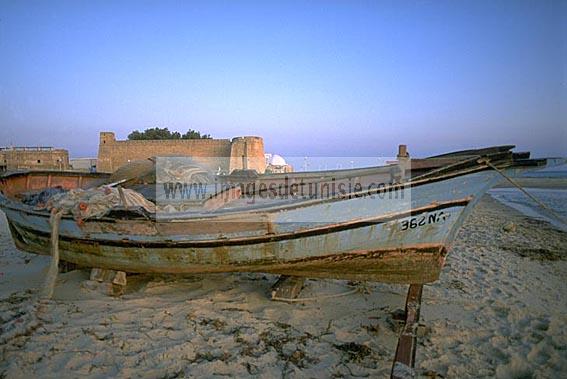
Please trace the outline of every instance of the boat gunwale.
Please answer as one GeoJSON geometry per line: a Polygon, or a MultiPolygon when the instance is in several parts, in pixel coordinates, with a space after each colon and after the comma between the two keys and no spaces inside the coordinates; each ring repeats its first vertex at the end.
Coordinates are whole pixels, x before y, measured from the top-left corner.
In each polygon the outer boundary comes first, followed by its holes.
{"type": "MultiPolygon", "coordinates": [[[[359,219],[307,229],[284,233],[259,235],[237,238],[226,238],[207,240],[188,240],[176,241],[172,240],[154,241],[144,241],[125,239],[115,240],[73,237],[60,234],[59,238],[63,240],[89,244],[99,244],[113,246],[149,248],[168,248],[173,247],[178,248],[231,246],[246,245],[275,242],[329,234],[381,224],[400,219],[434,211],[456,207],[466,207],[473,199],[472,195],[464,198],[443,202],[436,202],[422,207],[411,209],[406,211],[359,219]]],[[[51,234],[47,232],[41,231],[10,221],[14,225],[28,232],[47,237],[51,234]]]]}
{"type": "MultiPolygon", "coordinates": [[[[446,180],[474,173],[493,170],[489,166],[479,163],[470,168],[460,169],[446,173],[413,181],[390,184],[383,187],[370,188],[360,191],[341,194],[326,198],[305,200],[283,205],[268,206],[244,210],[240,209],[225,209],[208,213],[190,213],[188,217],[180,217],[189,214],[181,212],[172,213],[171,215],[156,217],[154,213],[145,218],[132,214],[127,214],[120,219],[105,216],[98,218],[86,219],[82,222],[114,222],[118,220],[136,222],[150,221],[155,222],[181,222],[219,219],[241,215],[251,215],[266,216],[283,211],[292,210],[322,204],[348,200],[370,196],[388,192],[397,191],[446,180]]],[[[33,215],[49,217],[51,211],[34,209],[30,206],[6,197],[0,190],[0,209],[4,208],[33,215]]],[[[506,164],[498,164],[499,168],[522,168],[524,162],[517,162],[511,161],[506,164]]],[[[74,219],[72,215],[64,214],[62,219],[74,219]]],[[[91,176],[103,173],[86,173],[91,176]]],[[[31,171],[26,174],[38,173],[40,171],[31,171]]],[[[41,171],[41,173],[53,173],[53,171],[41,171]]],[[[533,163],[540,160],[527,160],[533,163]]],[[[65,173],[75,173],[67,171],[65,173]]],[[[0,180],[7,178],[1,177],[0,180]]],[[[19,174],[26,175],[20,172],[19,174]]]]}
{"type": "MultiPolygon", "coordinates": [[[[472,169],[452,172],[444,174],[440,176],[402,183],[390,184],[384,187],[373,188],[360,191],[336,195],[328,198],[307,200],[283,205],[245,210],[233,209],[229,209],[208,213],[191,214],[195,217],[178,217],[182,212],[175,213],[176,216],[168,217],[161,217],[157,218],[153,216],[149,220],[155,222],[177,222],[207,220],[224,216],[230,216],[246,214],[255,214],[264,215],[287,210],[302,208],[315,205],[366,197],[396,190],[402,190],[466,175],[468,174],[490,170],[488,166],[479,166],[472,169]]],[[[51,211],[44,209],[34,209],[34,208],[0,194],[0,208],[4,208],[29,214],[48,217],[51,211]]],[[[86,219],[83,222],[98,222],[100,221],[111,222],[118,220],[141,221],[149,221],[147,219],[139,217],[126,217],[119,219],[104,216],[106,217],[86,219]]],[[[73,219],[73,215],[67,214],[62,217],[64,219],[73,219]]]]}

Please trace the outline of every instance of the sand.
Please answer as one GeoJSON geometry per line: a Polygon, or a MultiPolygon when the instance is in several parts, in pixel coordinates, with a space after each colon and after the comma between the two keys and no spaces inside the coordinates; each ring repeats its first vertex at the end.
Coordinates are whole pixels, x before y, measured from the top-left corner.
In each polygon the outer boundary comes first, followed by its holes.
{"type": "MultiPolygon", "coordinates": [[[[0,219],[0,377],[14,378],[25,377],[191,377],[255,376],[261,378],[284,377],[388,377],[396,347],[398,327],[391,314],[403,307],[407,286],[370,283],[354,284],[338,280],[308,280],[301,297],[343,293],[357,287],[359,292],[351,295],[302,304],[288,304],[269,301],[269,293],[276,276],[259,274],[231,274],[196,276],[129,275],[126,293],[120,298],[108,297],[86,287],[89,272],[78,270],[59,275],[54,299],[39,304],[32,299],[41,284],[50,258],[21,253],[13,247],[3,214],[0,219]]],[[[567,368],[567,236],[544,222],[528,218],[486,196],[461,230],[439,281],[424,288],[423,303],[416,370],[421,377],[469,377],[534,378],[559,377],[567,368]]]]}

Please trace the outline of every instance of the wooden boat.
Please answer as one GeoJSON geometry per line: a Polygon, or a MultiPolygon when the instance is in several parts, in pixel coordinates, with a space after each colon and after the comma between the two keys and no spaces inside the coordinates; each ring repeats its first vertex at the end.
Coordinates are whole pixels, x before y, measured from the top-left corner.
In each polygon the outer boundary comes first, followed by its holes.
{"type": "MultiPolygon", "coordinates": [[[[336,278],[401,283],[425,283],[437,280],[449,249],[459,228],[476,203],[485,192],[502,179],[501,173],[514,176],[527,169],[544,165],[546,160],[529,160],[529,153],[512,153],[513,145],[479,150],[471,150],[411,161],[406,158],[405,150],[401,148],[399,164],[380,167],[322,172],[256,175],[242,176],[242,172],[222,178],[224,183],[241,183],[242,190],[230,201],[188,212],[153,214],[133,208],[115,208],[103,217],[78,223],[71,215],[63,215],[59,227],[59,246],[61,259],[82,266],[133,272],[174,273],[201,273],[250,271],[319,278],[336,278]],[[300,183],[326,185],[349,181],[361,182],[361,187],[330,191],[324,196],[310,197],[296,196],[300,183]],[[261,199],[250,205],[249,196],[262,194],[262,183],[273,183],[288,190],[285,195],[267,200],[261,199]],[[254,190],[246,190],[246,184],[255,183],[254,190]]],[[[7,174],[0,179],[0,208],[5,212],[13,239],[19,249],[36,254],[50,254],[50,212],[21,203],[22,194],[57,186],[67,189],[95,187],[109,182],[109,175],[90,173],[33,171],[7,174]]]]}

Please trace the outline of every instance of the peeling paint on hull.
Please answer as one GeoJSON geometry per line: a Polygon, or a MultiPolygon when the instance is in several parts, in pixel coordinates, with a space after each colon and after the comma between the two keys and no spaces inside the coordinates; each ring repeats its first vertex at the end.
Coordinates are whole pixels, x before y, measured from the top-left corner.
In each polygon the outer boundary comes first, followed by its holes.
{"type": "MultiPolygon", "coordinates": [[[[153,220],[90,220],[80,227],[70,218],[62,220],[59,246],[61,259],[83,266],[113,269],[130,272],[176,273],[202,273],[243,271],[272,273],[319,278],[332,278],[400,283],[427,283],[438,279],[446,254],[459,227],[478,199],[498,178],[493,171],[481,171],[413,187],[405,208],[398,202],[375,198],[357,198],[274,211],[239,214],[225,214],[202,220],[177,220],[173,222],[161,222],[153,220]]],[[[40,212],[4,207],[17,248],[39,254],[49,254],[49,233],[48,214],[40,212]]]]}
{"type": "MultiPolygon", "coordinates": [[[[376,281],[399,283],[424,283],[437,280],[447,252],[441,242],[456,222],[465,207],[461,205],[445,209],[446,214],[450,214],[453,221],[431,226],[425,231],[413,229],[402,231],[399,226],[407,217],[372,225],[367,225],[324,234],[232,246],[184,247],[173,244],[161,247],[119,246],[100,242],[65,238],[60,239],[60,258],[83,266],[114,269],[132,272],[194,273],[246,271],[265,272],[310,277],[376,281]],[[425,233],[432,242],[422,244],[413,242],[425,233]]],[[[40,254],[48,251],[49,236],[10,222],[10,226],[18,248],[40,254]]],[[[426,217],[433,212],[425,212],[422,216],[426,217]]]]}
{"type": "MultiPolygon", "coordinates": [[[[183,248],[165,248],[148,250],[144,248],[128,247],[117,248],[96,244],[81,244],[71,241],[60,241],[60,251],[61,259],[83,266],[105,268],[133,272],[172,273],[260,272],[319,278],[332,278],[352,280],[364,280],[395,283],[428,283],[438,279],[446,254],[446,249],[442,245],[412,246],[401,249],[368,250],[331,253],[305,259],[283,259],[270,252],[280,250],[285,253],[294,246],[277,246],[273,244],[257,246],[244,246],[245,252],[263,250],[264,258],[246,262],[235,262],[231,260],[232,248],[203,248],[199,249],[183,248]]],[[[21,234],[15,226],[11,225],[17,248],[42,255],[49,244],[48,238],[27,233],[21,234]]]]}

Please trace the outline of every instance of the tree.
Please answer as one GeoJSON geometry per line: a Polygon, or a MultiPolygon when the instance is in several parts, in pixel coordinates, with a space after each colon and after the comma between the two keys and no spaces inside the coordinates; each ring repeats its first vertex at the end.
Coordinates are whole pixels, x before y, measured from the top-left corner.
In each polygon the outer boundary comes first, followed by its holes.
{"type": "Polygon", "coordinates": [[[180,138],[185,139],[211,139],[212,137],[208,134],[202,134],[201,136],[201,133],[195,130],[190,129],[180,138]]]}
{"type": "Polygon", "coordinates": [[[189,129],[185,134],[181,135],[181,133],[176,131],[172,132],[167,128],[153,127],[155,128],[149,128],[141,132],[137,130],[131,132],[128,136],[128,140],[168,140],[191,139],[211,139],[212,137],[208,134],[202,134],[195,130],[189,129]]]}

